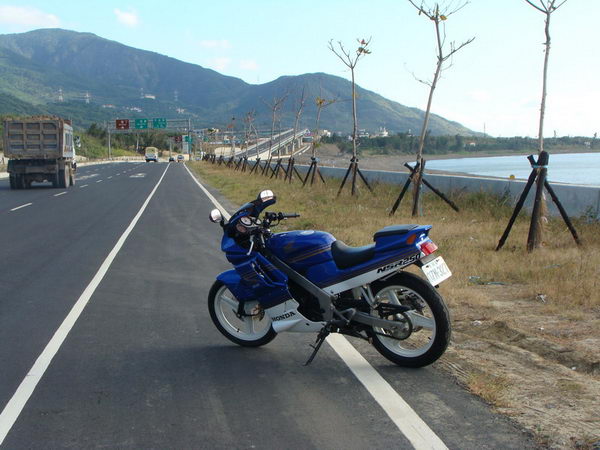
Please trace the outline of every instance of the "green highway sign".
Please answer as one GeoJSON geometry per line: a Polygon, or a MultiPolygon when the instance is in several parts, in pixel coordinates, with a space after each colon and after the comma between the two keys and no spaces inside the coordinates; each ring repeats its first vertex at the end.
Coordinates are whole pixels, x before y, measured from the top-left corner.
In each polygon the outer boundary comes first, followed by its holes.
{"type": "Polygon", "coordinates": [[[193,140],[191,136],[187,135],[185,135],[184,138],[184,142],[193,142],[193,140]]]}
{"type": "Polygon", "coordinates": [[[153,118],[152,123],[153,128],[167,128],[167,119],[165,118],[153,118]]]}
{"type": "Polygon", "coordinates": [[[147,129],[148,127],[148,119],[135,119],[135,129],[147,129]]]}

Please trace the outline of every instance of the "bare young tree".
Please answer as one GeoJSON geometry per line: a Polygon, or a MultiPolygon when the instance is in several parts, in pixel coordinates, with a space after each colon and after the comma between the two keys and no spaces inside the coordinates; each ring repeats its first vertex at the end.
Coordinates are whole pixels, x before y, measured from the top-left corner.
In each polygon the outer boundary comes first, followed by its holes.
{"type": "Polygon", "coordinates": [[[305,85],[302,89],[301,95],[297,103],[297,107],[295,117],[293,132],[293,136],[291,146],[290,156],[288,160],[287,168],[285,170],[285,175],[284,180],[289,180],[290,184],[293,177],[293,171],[296,170],[294,166],[295,162],[294,153],[296,149],[296,139],[298,128],[299,121],[302,114],[305,103],[306,98],[305,91],[305,85]]]}
{"type": "Polygon", "coordinates": [[[338,191],[339,196],[350,172],[352,172],[352,183],[351,192],[354,196],[356,192],[356,175],[359,174],[369,189],[371,188],[358,168],[357,153],[358,127],[356,104],[356,95],[355,68],[359,60],[372,52],[368,48],[371,38],[367,40],[363,39],[356,39],[359,44],[357,50],[353,53],[346,49],[340,41],[337,42],[337,50],[331,39],[329,42],[328,48],[341,60],[344,65],[350,69],[351,75],[352,97],[353,129],[352,137],[353,149],[353,154],[350,165],[346,174],[338,191]]]}
{"type": "Polygon", "coordinates": [[[246,167],[248,163],[248,156],[249,146],[254,127],[255,115],[255,110],[250,110],[244,117],[244,142],[245,150],[243,160],[242,168],[242,172],[246,172],[246,167]]]}
{"type": "Polygon", "coordinates": [[[295,117],[295,119],[293,132],[292,149],[291,151],[292,157],[295,150],[296,144],[296,137],[298,128],[298,124],[304,108],[306,98],[305,93],[305,87],[303,87],[300,98],[298,101],[295,117]]]}
{"type": "Polygon", "coordinates": [[[543,134],[546,102],[547,90],[547,76],[549,56],[551,43],[550,28],[551,14],[564,4],[568,0],[524,0],[531,6],[545,15],[545,37],[544,50],[545,52],[543,70],[542,93],[539,121],[538,140],[538,145],[537,180],[536,193],[532,213],[531,223],[528,236],[527,246],[528,252],[541,246],[543,230],[543,225],[545,221],[546,209],[546,204],[543,192],[546,179],[548,155],[544,151],[544,139],[543,134]]]}
{"type": "Polygon", "coordinates": [[[538,152],[541,153],[544,149],[543,129],[544,123],[547,89],[547,74],[551,40],[550,33],[550,24],[551,14],[564,4],[567,0],[558,1],[556,0],[525,0],[526,2],[537,10],[545,14],[545,34],[546,40],[544,44],[545,51],[543,71],[542,94],[539,122],[538,141],[538,152]]]}
{"type": "Polygon", "coordinates": [[[320,143],[320,132],[319,128],[320,118],[322,110],[338,101],[338,99],[325,99],[321,97],[321,88],[319,95],[315,100],[317,111],[315,122],[315,128],[311,145],[311,163],[303,181],[303,186],[305,186],[309,178],[311,179],[311,185],[314,184],[315,176],[317,173],[324,184],[326,182],[318,168],[318,163],[316,155],[316,150],[320,143]]]}
{"type": "Polygon", "coordinates": [[[413,0],[408,0],[418,11],[418,15],[423,15],[427,18],[434,24],[436,43],[436,53],[437,60],[434,75],[432,81],[420,80],[419,81],[429,86],[429,95],[418,146],[416,162],[418,165],[418,171],[413,180],[413,203],[412,216],[417,216],[419,213],[419,199],[424,169],[423,150],[426,135],[430,116],[433,95],[443,70],[450,68],[444,64],[456,53],[461,49],[472,42],[475,38],[471,38],[457,45],[455,42],[450,42],[448,48],[446,40],[446,36],[445,23],[451,15],[457,12],[470,2],[467,0],[459,2],[451,1],[444,3],[435,2],[432,6],[429,6],[423,1],[419,7],[413,0]]]}
{"type": "MultiPolygon", "coordinates": [[[[273,98],[271,102],[267,103],[268,102],[263,101],[271,110],[272,123],[269,144],[269,157],[266,165],[263,170],[262,174],[268,174],[268,170],[270,169],[270,165],[272,158],[272,154],[273,138],[275,130],[275,124],[278,118],[278,112],[282,107],[288,95],[287,91],[282,96],[273,98]]],[[[278,159],[280,156],[280,150],[278,147],[278,159]]]]}
{"type": "Polygon", "coordinates": [[[235,117],[232,117],[231,122],[227,125],[227,129],[231,130],[230,139],[231,148],[230,153],[230,162],[232,162],[235,156],[235,135],[234,137],[235,129],[235,117]]]}
{"type": "Polygon", "coordinates": [[[316,149],[319,145],[320,141],[320,130],[319,128],[320,118],[322,110],[336,103],[338,100],[337,98],[333,99],[323,99],[320,94],[315,100],[317,111],[315,123],[315,129],[314,136],[312,144],[312,157],[316,159],[316,149]]]}

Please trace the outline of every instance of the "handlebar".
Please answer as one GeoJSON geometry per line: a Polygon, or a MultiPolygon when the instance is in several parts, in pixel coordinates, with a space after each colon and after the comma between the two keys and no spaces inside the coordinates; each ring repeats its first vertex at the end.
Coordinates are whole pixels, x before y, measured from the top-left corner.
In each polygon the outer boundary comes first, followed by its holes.
{"type": "Polygon", "coordinates": [[[284,220],[290,218],[295,218],[300,217],[300,214],[296,213],[289,213],[277,212],[279,213],[272,212],[269,212],[265,213],[265,219],[269,221],[277,220],[279,221],[284,220]]]}
{"type": "Polygon", "coordinates": [[[278,218],[284,219],[291,218],[295,218],[300,217],[300,214],[296,213],[280,213],[282,212],[278,213],[278,218]]]}

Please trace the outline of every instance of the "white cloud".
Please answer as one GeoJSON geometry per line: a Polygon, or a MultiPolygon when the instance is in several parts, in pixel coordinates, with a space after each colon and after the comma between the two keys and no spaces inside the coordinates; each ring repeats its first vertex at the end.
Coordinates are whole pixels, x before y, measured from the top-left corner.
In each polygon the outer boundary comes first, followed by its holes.
{"type": "Polygon", "coordinates": [[[60,26],[60,21],[58,17],[52,14],[47,13],[32,7],[26,7],[7,5],[0,5],[0,23],[6,24],[16,29],[33,27],[40,28],[54,28],[60,26]]]}
{"type": "Polygon", "coordinates": [[[122,24],[129,27],[136,27],[139,23],[139,18],[137,12],[131,10],[129,11],[123,11],[117,8],[114,11],[114,12],[118,21],[122,24]]]}
{"type": "Polygon", "coordinates": [[[244,70],[253,71],[257,71],[259,67],[257,62],[254,60],[241,60],[239,64],[239,67],[244,70]]]}
{"type": "Polygon", "coordinates": [[[209,67],[213,68],[215,70],[220,72],[225,70],[231,63],[231,59],[227,57],[220,57],[212,59],[209,63],[209,67]]]}
{"type": "Polygon", "coordinates": [[[199,43],[201,47],[205,48],[214,49],[227,49],[231,48],[231,43],[227,40],[201,40],[199,43]]]}

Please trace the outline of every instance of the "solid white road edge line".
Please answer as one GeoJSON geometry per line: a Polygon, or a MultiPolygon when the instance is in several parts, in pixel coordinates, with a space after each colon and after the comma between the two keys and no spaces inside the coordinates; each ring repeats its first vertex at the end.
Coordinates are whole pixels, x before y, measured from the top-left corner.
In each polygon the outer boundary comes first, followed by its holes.
{"type": "Polygon", "coordinates": [[[53,359],[86,306],[131,232],[134,228],[163,179],[169,166],[167,166],[161,177],[129,225],[121,236],[75,304],[35,362],[5,407],[0,415],[0,446],[18,418],[25,405],[53,359]]]}
{"type": "MultiPolygon", "coordinates": [[[[408,439],[415,449],[420,450],[425,449],[448,450],[443,442],[405,401],[350,343],[342,334],[330,334],[327,338],[327,342],[334,350],[396,425],[404,436],[408,439]]],[[[188,168],[184,165],[191,177],[218,209],[222,212],[227,221],[231,216],[197,179],[188,168]]]]}
{"type": "Polygon", "coordinates": [[[220,210],[223,215],[228,221],[231,216],[230,215],[226,210],[215,198],[197,179],[192,173],[189,169],[185,163],[184,165],[185,169],[186,169],[192,178],[195,182],[207,196],[216,207],[220,210]]]}
{"type": "Polygon", "coordinates": [[[28,203],[24,204],[20,206],[14,208],[9,211],[14,211],[18,210],[22,208],[28,207],[29,206],[33,204],[31,203],[28,203]]]}
{"type": "Polygon", "coordinates": [[[416,449],[448,449],[443,442],[405,401],[350,343],[342,334],[330,334],[327,338],[327,342],[347,365],[356,377],[384,410],[404,435],[416,449]]]}

